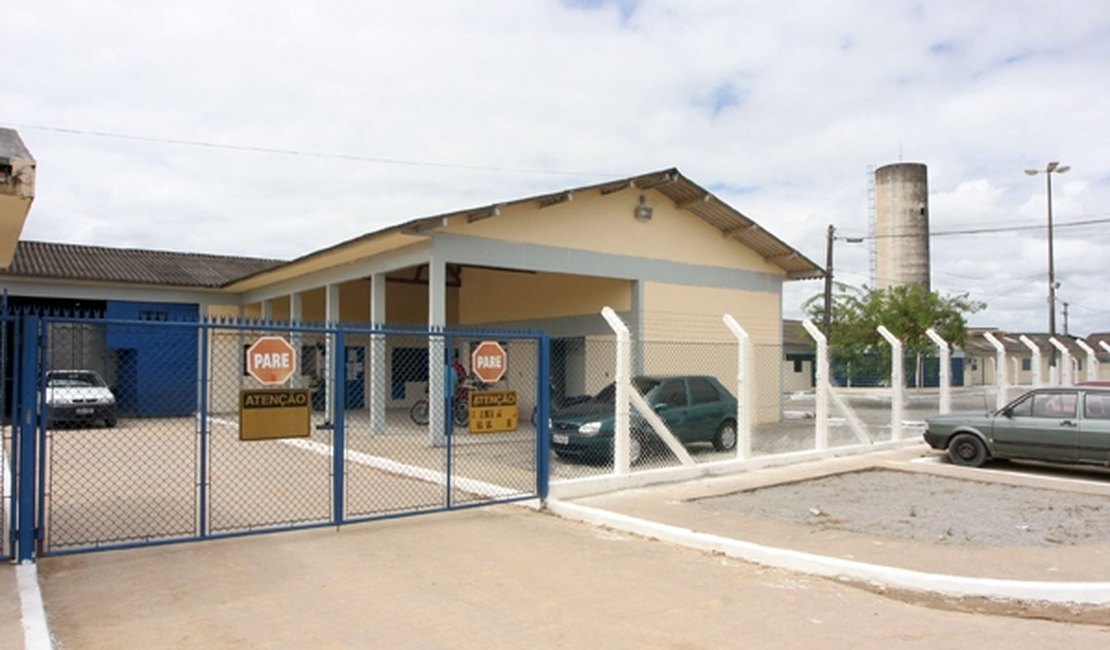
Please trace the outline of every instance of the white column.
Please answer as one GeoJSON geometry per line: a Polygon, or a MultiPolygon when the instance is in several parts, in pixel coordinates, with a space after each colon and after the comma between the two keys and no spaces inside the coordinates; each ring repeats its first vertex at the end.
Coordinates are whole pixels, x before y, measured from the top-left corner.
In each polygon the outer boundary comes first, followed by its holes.
{"type": "Polygon", "coordinates": [[[273,318],[273,301],[269,299],[261,301],[261,319],[264,321],[271,321],[273,318]]]}
{"type": "Polygon", "coordinates": [[[896,337],[884,326],[880,325],[877,330],[880,334],[892,347],[891,393],[891,414],[892,440],[901,440],[903,436],[902,428],[904,395],[905,387],[903,363],[903,347],[901,341],[896,337]]]}
{"type": "Polygon", "coordinates": [[[816,432],[815,449],[820,450],[828,449],[829,402],[829,393],[831,389],[829,373],[829,364],[827,340],[823,334],[809,319],[803,321],[803,326],[815,341],[817,346],[816,351],[817,355],[815,377],[816,404],[815,408],[816,432]]]}
{"type": "MultiPolygon", "coordinates": [[[[304,383],[302,378],[304,370],[303,343],[303,339],[301,333],[295,329],[290,332],[291,344],[296,352],[300,361],[298,374],[293,377],[293,386],[297,388],[304,388],[304,383]]],[[[302,295],[298,293],[294,293],[289,296],[290,305],[289,320],[291,325],[297,326],[302,324],[303,320],[303,306],[302,295]]]]}
{"type": "Polygon", "coordinates": [[[937,345],[939,360],[939,413],[943,414],[951,412],[951,350],[948,342],[938,335],[934,329],[930,328],[926,330],[926,335],[937,345]]]}
{"type": "Polygon", "coordinates": [[[615,387],[615,413],[613,461],[615,474],[623,475],[630,473],[630,399],[627,391],[631,381],[631,350],[629,330],[612,309],[606,306],[601,313],[616,335],[617,342],[614,377],[615,387]]]}
{"type": "MultiPolygon", "coordinates": [[[[367,377],[368,401],[372,434],[381,434],[385,432],[387,396],[391,389],[387,376],[387,343],[385,334],[375,333],[370,336],[370,354],[369,372],[367,377]]],[[[374,328],[384,327],[386,320],[386,273],[378,273],[371,276],[370,320],[374,328]]]]}
{"type": "Polygon", "coordinates": [[[751,372],[752,344],[748,334],[731,315],[726,314],[723,319],[726,325],[738,340],[737,395],[737,446],[736,453],[738,459],[745,460],[751,457],[752,418],[753,404],[752,395],[751,372]]]}
{"type": "MultiPolygon", "coordinates": [[[[433,446],[440,446],[446,444],[446,433],[444,424],[445,412],[445,395],[446,385],[445,378],[446,348],[444,336],[437,334],[429,337],[428,345],[429,353],[428,368],[429,386],[428,396],[429,404],[429,423],[430,441],[433,446]]],[[[429,331],[441,331],[446,324],[446,265],[444,260],[434,254],[429,261],[428,306],[428,323],[429,331]]]]}
{"type": "Polygon", "coordinates": [[[1042,356],[1039,347],[1030,339],[1025,335],[1020,335],[1019,340],[1030,350],[1032,357],[1031,361],[1032,377],[1032,386],[1037,387],[1042,385],[1042,377],[1041,373],[1042,367],[1042,356]]]}
{"type": "Polygon", "coordinates": [[[1073,384],[1072,377],[1072,364],[1070,350],[1054,337],[1049,339],[1049,342],[1061,353],[1062,357],[1061,361],[1058,365],[1060,369],[1059,374],[1060,385],[1069,386],[1073,384]]]}
{"type": "MultiPolygon", "coordinates": [[[[335,395],[337,390],[341,390],[345,388],[342,382],[336,387],[337,350],[334,335],[327,335],[326,340],[327,377],[326,386],[326,414],[328,422],[334,422],[335,408],[335,395]]],[[[329,325],[336,325],[340,319],[340,288],[338,284],[327,284],[325,294],[325,319],[329,325]]]]}
{"type": "Polygon", "coordinates": [[[1087,359],[1087,364],[1086,379],[1089,381],[1097,380],[1099,376],[1099,362],[1097,354],[1093,348],[1082,339],[1076,339],[1075,342],[1086,353],[1087,359]]]}
{"type": "Polygon", "coordinates": [[[1007,403],[1006,394],[1005,359],[1005,349],[1002,343],[989,332],[984,332],[983,336],[987,339],[996,350],[995,367],[995,383],[997,391],[996,400],[997,409],[1002,407],[1007,403]]]}

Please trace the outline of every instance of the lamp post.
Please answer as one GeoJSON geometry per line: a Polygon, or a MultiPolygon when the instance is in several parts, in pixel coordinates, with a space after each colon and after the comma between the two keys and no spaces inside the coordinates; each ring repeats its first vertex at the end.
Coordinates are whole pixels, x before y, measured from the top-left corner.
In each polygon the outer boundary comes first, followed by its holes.
{"type": "Polygon", "coordinates": [[[1026,169],[1025,173],[1030,176],[1034,176],[1043,173],[1046,177],[1047,205],[1047,231],[1048,253],[1048,298],[1049,320],[1049,331],[1051,338],[1056,336],[1056,318],[1055,309],[1057,284],[1055,279],[1052,196],[1052,173],[1063,174],[1070,170],[1070,166],[1062,165],[1056,161],[1047,163],[1045,169],[1026,169]]]}
{"type": "Polygon", "coordinates": [[[822,330],[827,342],[829,339],[831,320],[833,277],[833,244],[836,239],[850,243],[861,243],[864,241],[862,237],[851,238],[852,237],[836,237],[836,227],[830,224],[827,233],[827,243],[826,268],[824,292],[824,308],[822,330]]]}

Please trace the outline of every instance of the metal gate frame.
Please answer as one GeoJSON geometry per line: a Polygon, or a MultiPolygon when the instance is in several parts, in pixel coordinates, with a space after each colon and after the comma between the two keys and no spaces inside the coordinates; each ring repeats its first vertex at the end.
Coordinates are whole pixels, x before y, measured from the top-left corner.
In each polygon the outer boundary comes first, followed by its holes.
{"type": "MultiPolygon", "coordinates": [[[[12,483],[7,511],[0,503],[0,516],[7,516],[12,560],[31,561],[37,556],[58,555],[303,529],[421,514],[547,497],[550,471],[548,430],[550,339],[542,332],[518,332],[453,328],[429,329],[348,326],[341,324],[318,325],[245,321],[209,320],[185,322],[161,322],[54,315],[12,314],[3,310],[1,323],[13,323],[17,335],[12,342],[13,385],[10,476],[0,476],[12,483]],[[191,534],[104,543],[58,549],[47,548],[47,476],[57,471],[47,466],[47,434],[45,382],[50,326],[60,323],[189,329],[196,331],[199,363],[196,399],[198,460],[194,519],[197,525],[191,534]],[[358,336],[425,336],[429,344],[436,339],[449,346],[454,337],[533,341],[536,346],[536,374],[535,489],[464,503],[451,502],[452,481],[464,480],[451,468],[453,435],[446,436],[447,498],[442,507],[379,513],[347,518],[344,510],[348,473],[345,461],[348,453],[344,388],[347,338],[358,336]],[[207,493],[211,479],[210,455],[209,348],[214,330],[260,333],[307,334],[327,337],[334,357],[328,368],[328,380],[334,391],[331,426],[330,472],[332,503],[327,520],[234,531],[212,531],[207,493]]],[[[450,432],[451,395],[446,395],[444,430],[450,432]]]]}

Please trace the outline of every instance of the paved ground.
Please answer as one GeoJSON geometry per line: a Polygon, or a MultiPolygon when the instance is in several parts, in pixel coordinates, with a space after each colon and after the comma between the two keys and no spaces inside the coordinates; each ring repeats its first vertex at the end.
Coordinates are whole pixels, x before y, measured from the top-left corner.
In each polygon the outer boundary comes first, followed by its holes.
{"type": "MultiPolygon", "coordinates": [[[[1018,647],[1065,648],[1108,646],[1110,627],[952,611],[954,606],[973,610],[985,604],[905,601],[837,582],[776,570],[567,521],[519,506],[498,507],[312,531],[44,559],[37,566],[51,629],[60,648],[515,648],[519,647],[708,648],[744,646],[757,648],[1018,647]]],[[[714,493],[734,487],[726,481],[778,482],[818,471],[809,465],[589,499],[591,505],[665,520],[690,516],[676,505],[690,495],[714,493]]],[[[915,557],[921,548],[891,548],[858,538],[806,537],[801,531],[779,528],[780,542],[804,548],[809,545],[866,559],[898,559],[914,567],[931,564],[915,557]]],[[[19,635],[11,624],[14,579],[6,566],[0,573],[0,630],[5,646],[19,635]]],[[[747,529],[719,513],[709,517],[703,509],[696,523],[702,528],[758,537],[777,534],[775,527],[747,529]]],[[[908,464],[919,451],[881,457],[881,462],[908,464]]],[[[979,564],[982,558],[968,557],[964,568],[979,564]]],[[[865,458],[831,462],[866,463],[865,458]]],[[[953,569],[950,557],[939,565],[953,569]]]]}

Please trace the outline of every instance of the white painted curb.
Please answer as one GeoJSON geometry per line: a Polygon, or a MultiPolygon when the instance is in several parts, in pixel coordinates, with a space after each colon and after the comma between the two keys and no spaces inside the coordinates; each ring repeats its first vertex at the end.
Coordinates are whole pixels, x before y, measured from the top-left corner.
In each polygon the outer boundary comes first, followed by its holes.
{"type": "Polygon", "coordinates": [[[959,597],[972,597],[1067,604],[1110,605],[1110,582],[1055,582],[978,578],[930,573],[877,565],[785,549],[769,547],[633,517],[549,498],[546,504],[547,510],[562,518],[630,533],[704,551],[714,552],[753,563],[825,577],[842,578],[900,589],[959,597]]]}
{"type": "Polygon", "coordinates": [[[30,563],[24,563],[15,567],[17,583],[21,606],[21,618],[25,650],[51,650],[53,646],[47,624],[43,602],[38,582],[36,565],[30,563]]]}

